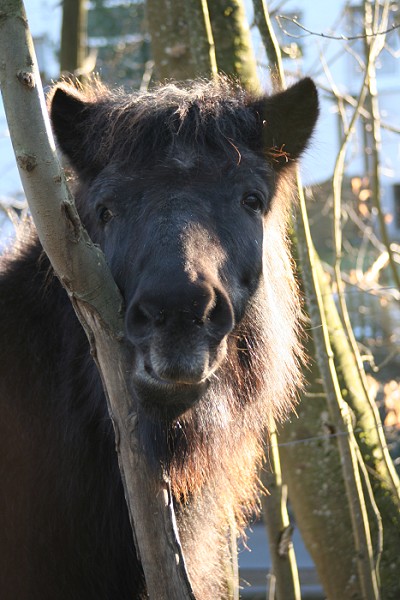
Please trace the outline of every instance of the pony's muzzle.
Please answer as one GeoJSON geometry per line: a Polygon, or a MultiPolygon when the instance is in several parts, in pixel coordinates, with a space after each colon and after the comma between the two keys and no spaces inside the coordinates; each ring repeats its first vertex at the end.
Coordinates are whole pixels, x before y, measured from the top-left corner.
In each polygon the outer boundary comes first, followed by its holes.
{"type": "Polygon", "coordinates": [[[233,309],[230,300],[223,289],[203,280],[188,283],[184,286],[171,286],[169,292],[157,285],[138,288],[131,303],[128,308],[126,318],[126,332],[129,340],[142,357],[136,360],[136,368],[145,372],[143,376],[153,378],[155,383],[167,383],[183,385],[197,385],[205,381],[218,367],[226,352],[226,337],[234,325],[233,309]]]}

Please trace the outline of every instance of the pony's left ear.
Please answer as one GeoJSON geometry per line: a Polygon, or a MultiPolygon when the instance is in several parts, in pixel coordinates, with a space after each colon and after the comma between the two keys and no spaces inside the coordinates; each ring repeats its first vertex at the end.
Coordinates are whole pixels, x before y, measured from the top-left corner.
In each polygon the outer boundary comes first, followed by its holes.
{"type": "Polygon", "coordinates": [[[91,176],[97,173],[101,168],[99,157],[100,138],[96,140],[96,136],[100,136],[101,132],[93,131],[92,122],[98,104],[91,97],[70,83],[63,82],[54,86],[49,95],[47,101],[53,131],[60,149],[69,160],[74,169],[79,173],[91,176]]]}
{"type": "Polygon", "coordinates": [[[286,90],[273,95],[262,98],[253,103],[252,107],[256,112],[260,122],[261,134],[258,143],[259,147],[264,153],[276,170],[281,169],[298,159],[309,143],[312,134],[319,114],[319,105],[317,89],[313,81],[309,78],[305,78],[286,90]]]}

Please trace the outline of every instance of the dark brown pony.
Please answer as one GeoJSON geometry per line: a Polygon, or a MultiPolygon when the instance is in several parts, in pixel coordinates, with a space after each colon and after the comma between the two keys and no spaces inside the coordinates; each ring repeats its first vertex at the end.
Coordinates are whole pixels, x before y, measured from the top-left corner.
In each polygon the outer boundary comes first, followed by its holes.
{"type": "MultiPolygon", "coordinates": [[[[112,93],[98,86],[85,92],[64,83],[55,87],[49,101],[51,119],[58,144],[74,171],[76,202],[82,219],[94,241],[102,247],[126,305],[125,334],[132,358],[129,376],[133,403],[138,405],[140,436],[148,461],[162,463],[171,476],[180,534],[196,596],[200,600],[215,600],[226,596],[224,569],[227,552],[227,526],[234,518],[240,527],[257,501],[257,474],[270,421],[284,417],[292,406],[300,379],[297,360],[301,352],[298,341],[299,301],[288,249],[286,227],[292,199],[289,181],[295,162],[308,143],[318,116],[316,86],[307,78],[286,91],[273,96],[254,97],[223,78],[215,83],[195,83],[183,89],[170,84],[145,94],[112,93]]],[[[130,600],[147,597],[142,570],[134,548],[104,395],[85,337],[63,288],[54,276],[32,225],[27,225],[9,254],[3,258],[0,282],[0,405],[0,597],[4,600],[130,600]]]]}

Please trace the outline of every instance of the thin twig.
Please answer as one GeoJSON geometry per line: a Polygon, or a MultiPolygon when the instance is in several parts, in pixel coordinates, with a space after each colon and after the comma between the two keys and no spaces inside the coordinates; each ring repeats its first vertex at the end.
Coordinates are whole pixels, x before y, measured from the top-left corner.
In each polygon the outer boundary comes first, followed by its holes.
{"type": "MultiPolygon", "coordinates": [[[[311,310],[310,315],[313,323],[322,326],[314,331],[314,338],[316,343],[320,366],[324,379],[330,411],[340,429],[351,427],[351,422],[345,418],[347,407],[342,398],[340,387],[334,363],[334,357],[330,342],[324,307],[318,278],[321,271],[321,266],[313,245],[310,232],[303,188],[298,174],[298,190],[300,198],[301,221],[298,225],[299,241],[299,250],[302,255],[302,270],[306,273],[305,282],[311,310]]],[[[361,587],[366,600],[376,600],[379,596],[376,573],[374,569],[367,512],[357,466],[357,460],[353,446],[346,437],[342,437],[338,439],[343,463],[344,477],[357,551],[357,563],[361,587]]],[[[284,82],[282,62],[278,44],[269,44],[267,49],[268,57],[273,65],[277,77],[283,74],[276,87],[284,87],[284,82]]],[[[266,16],[269,20],[267,8],[263,1],[266,16]]]]}
{"type": "MultiPolygon", "coordinates": [[[[341,222],[342,206],[341,200],[344,171],[344,162],[347,147],[355,130],[355,126],[367,95],[370,83],[371,64],[377,57],[385,39],[381,38],[378,43],[375,38],[373,44],[379,44],[378,49],[371,49],[367,56],[367,64],[357,103],[336,160],[333,179],[333,191],[334,223],[333,234],[335,253],[335,259],[334,270],[337,288],[341,318],[347,337],[354,355],[361,385],[366,401],[370,407],[374,419],[377,424],[379,417],[374,403],[370,397],[362,360],[351,324],[346,301],[343,291],[343,283],[341,273],[342,243],[342,226],[341,222]]],[[[380,446],[382,457],[385,462],[393,492],[396,496],[400,496],[399,482],[385,444],[381,431],[377,428],[379,434],[377,439],[380,446]]],[[[374,26],[380,30],[385,27],[383,19],[379,24],[375,22],[374,26]]],[[[387,11],[382,17],[387,19],[387,11]]]]}
{"type": "Polygon", "coordinates": [[[283,15],[278,15],[276,18],[283,32],[289,37],[296,39],[300,39],[306,37],[313,36],[340,41],[349,41],[363,39],[385,35],[400,28],[400,24],[394,24],[389,28],[383,31],[375,31],[359,35],[350,36],[342,34],[343,35],[336,35],[313,31],[307,28],[295,18],[288,17],[283,15]],[[302,30],[306,32],[306,35],[296,35],[289,32],[281,25],[281,20],[285,20],[291,22],[302,30]]]}
{"type": "MultiPolygon", "coordinates": [[[[377,215],[381,237],[388,253],[390,268],[394,283],[400,291],[400,275],[394,260],[381,199],[380,170],[380,155],[381,137],[380,114],[377,92],[376,71],[376,61],[384,46],[385,38],[375,39],[371,43],[368,39],[366,43],[367,57],[366,81],[368,88],[370,104],[372,132],[373,186],[372,200],[377,212],[377,215]]],[[[365,1],[366,27],[366,31],[377,28],[384,29],[388,19],[389,1],[386,0],[383,6],[381,21],[377,21],[379,14],[376,9],[378,2],[375,6],[375,15],[371,22],[372,12],[370,2],[365,1]]]]}

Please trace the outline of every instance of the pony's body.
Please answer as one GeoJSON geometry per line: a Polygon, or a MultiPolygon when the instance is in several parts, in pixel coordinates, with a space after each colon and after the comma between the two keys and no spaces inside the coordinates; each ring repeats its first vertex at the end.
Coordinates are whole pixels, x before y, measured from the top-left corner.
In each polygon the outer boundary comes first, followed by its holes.
{"type": "MultiPolygon", "coordinates": [[[[79,212],[93,240],[101,245],[126,304],[125,334],[132,355],[131,392],[138,409],[141,441],[150,461],[162,461],[171,475],[180,535],[196,597],[207,600],[224,597],[227,523],[235,517],[240,525],[256,499],[257,473],[269,420],[284,415],[291,406],[299,378],[297,364],[299,306],[288,253],[285,230],[290,198],[285,190],[284,174],[306,145],[318,112],[314,85],[307,79],[287,92],[269,98],[253,99],[225,82],[198,86],[188,91],[168,87],[136,99],[103,91],[87,98],[62,85],[52,96],[51,115],[56,137],[77,173],[76,198],[79,212]]],[[[114,439],[99,375],[91,358],[88,343],[68,299],[42,251],[33,228],[4,260],[0,281],[1,401],[0,448],[0,597],[5,600],[121,600],[145,597],[144,581],[133,543],[114,446],[114,439]]]]}

